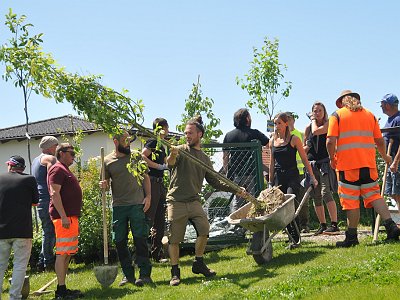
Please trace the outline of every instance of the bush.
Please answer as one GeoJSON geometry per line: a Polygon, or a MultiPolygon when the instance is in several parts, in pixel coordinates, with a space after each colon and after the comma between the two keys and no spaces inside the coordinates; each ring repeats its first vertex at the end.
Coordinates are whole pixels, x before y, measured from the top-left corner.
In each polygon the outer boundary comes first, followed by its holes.
{"type": "MultiPolygon", "coordinates": [[[[100,261],[103,257],[103,236],[102,213],[102,200],[101,191],[98,184],[100,176],[99,159],[91,159],[82,167],[80,177],[80,183],[83,194],[83,204],[81,216],[79,221],[80,225],[79,250],[74,260],[90,263],[97,261],[100,261]]],[[[107,213],[107,223],[111,225],[111,211],[108,206],[107,213]]],[[[111,241],[111,233],[108,227],[108,240],[111,241]]],[[[110,203],[108,195],[107,203],[110,203]]]]}

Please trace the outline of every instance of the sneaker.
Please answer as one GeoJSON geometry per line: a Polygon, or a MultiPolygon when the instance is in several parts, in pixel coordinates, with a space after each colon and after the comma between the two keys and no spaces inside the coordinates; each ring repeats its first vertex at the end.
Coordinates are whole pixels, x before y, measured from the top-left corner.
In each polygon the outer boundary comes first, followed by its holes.
{"type": "Polygon", "coordinates": [[[143,287],[145,285],[153,284],[153,283],[152,279],[148,276],[141,276],[140,278],[135,281],[135,285],[139,287],[143,287]]]}
{"type": "Polygon", "coordinates": [[[180,270],[179,267],[175,273],[171,268],[171,275],[170,286],[178,286],[180,283],[180,270]]]}
{"type": "Polygon", "coordinates": [[[357,234],[349,234],[347,230],[345,233],[345,237],[346,236],[344,241],[340,241],[336,242],[336,247],[342,248],[346,248],[358,245],[359,243],[357,236],[357,234]]]}
{"type": "Polygon", "coordinates": [[[125,275],[120,282],[119,285],[119,286],[123,286],[129,283],[134,284],[135,284],[135,278],[131,279],[128,279],[125,275]]]}
{"type": "Polygon", "coordinates": [[[204,262],[202,262],[194,261],[192,267],[192,272],[195,274],[202,274],[206,277],[212,277],[216,275],[216,273],[215,271],[208,268],[204,262]]]}
{"type": "Polygon", "coordinates": [[[340,230],[337,225],[332,225],[327,228],[327,229],[323,231],[323,234],[330,235],[336,235],[340,233],[340,230]]]}
{"type": "Polygon", "coordinates": [[[322,234],[327,228],[326,225],[320,224],[318,229],[314,234],[314,236],[322,234]]]}

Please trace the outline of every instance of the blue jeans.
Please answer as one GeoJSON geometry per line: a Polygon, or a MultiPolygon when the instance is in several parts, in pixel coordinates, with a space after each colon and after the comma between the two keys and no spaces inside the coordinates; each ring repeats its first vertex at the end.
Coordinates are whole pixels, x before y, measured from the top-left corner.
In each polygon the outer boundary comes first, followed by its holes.
{"type": "Polygon", "coordinates": [[[387,174],[386,180],[385,193],[387,195],[400,195],[400,165],[396,173],[394,173],[389,170],[387,174]]]}
{"type": "Polygon", "coordinates": [[[43,266],[47,266],[55,263],[55,259],[53,252],[56,240],[54,227],[53,223],[50,218],[49,211],[49,202],[40,201],[38,208],[38,212],[42,227],[42,246],[39,258],[38,264],[42,264],[43,266]]]}
{"type": "MultiPolygon", "coordinates": [[[[0,282],[1,292],[2,292],[3,281],[5,272],[8,266],[9,256],[10,258],[11,248],[14,252],[13,267],[12,279],[11,286],[9,291],[10,299],[21,299],[22,297],[21,292],[25,278],[27,267],[29,260],[31,252],[32,244],[32,239],[24,238],[12,238],[10,239],[0,239],[0,282]]],[[[1,293],[0,294],[1,299],[1,293]]]]}

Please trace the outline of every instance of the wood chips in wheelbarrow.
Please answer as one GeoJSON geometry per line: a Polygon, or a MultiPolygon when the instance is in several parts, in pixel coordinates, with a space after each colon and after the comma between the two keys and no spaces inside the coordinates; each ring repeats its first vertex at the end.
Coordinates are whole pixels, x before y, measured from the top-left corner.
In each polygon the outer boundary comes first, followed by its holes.
{"type": "Polygon", "coordinates": [[[286,201],[284,193],[280,190],[278,185],[278,187],[274,187],[263,190],[260,194],[257,199],[257,207],[253,203],[247,215],[247,218],[252,218],[266,215],[270,214],[275,211],[278,207],[286,201]]]}

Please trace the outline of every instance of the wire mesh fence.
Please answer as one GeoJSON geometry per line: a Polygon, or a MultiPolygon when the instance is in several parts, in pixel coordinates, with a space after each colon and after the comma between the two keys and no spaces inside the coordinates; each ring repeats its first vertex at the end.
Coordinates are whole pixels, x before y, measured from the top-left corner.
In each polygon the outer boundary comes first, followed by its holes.
{"type": "MultiPolygon", "coordinates": [[[[264,168],[262,163],[261,146],[258,141],[247,143],[236,143],[222,144],[218,143],[206,144],[202,146],[204,151],[209,154],[213,163],[214,169],[244,188],[250,193],[255,196],[259,194],[263,188],[264,184],[263,172],[264,168]]],[[[245,229],[230,225],[227,220],[227,216],[248,202],[245,200],[230,193],[221,191],[217,191],[205,183],[202,195],[203,207],[208,217],[210,224],[209,245],[218,244],[229,244],[243,241],[245,236],[245,229]]],[[[193,244],[197,236],[195,230],[190,224],[187,228],[185,236],[185,244],[193,244]]]]}

